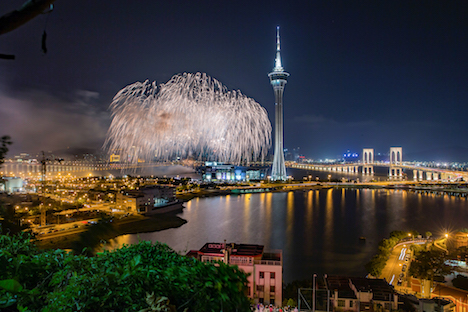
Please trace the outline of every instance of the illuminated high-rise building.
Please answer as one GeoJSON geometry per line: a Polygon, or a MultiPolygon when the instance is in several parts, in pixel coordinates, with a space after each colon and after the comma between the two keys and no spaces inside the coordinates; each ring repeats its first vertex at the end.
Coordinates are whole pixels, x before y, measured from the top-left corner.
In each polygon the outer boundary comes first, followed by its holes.
{"type": "Polygon", "coordinates": [[[279,25],[277,28],[277,45],[275,62],[275,66],[272,72],[268,74],[272,86],[274,91],[275,99],[275,135],[274,158],[272,168],[271,179],[275,181],[280,180],[286,180],[287,178],[285,163],[284,159],[283,140],[283,94],[289,73],[285,72],[282,66],[280,52],[280,44],[279,25]]]}

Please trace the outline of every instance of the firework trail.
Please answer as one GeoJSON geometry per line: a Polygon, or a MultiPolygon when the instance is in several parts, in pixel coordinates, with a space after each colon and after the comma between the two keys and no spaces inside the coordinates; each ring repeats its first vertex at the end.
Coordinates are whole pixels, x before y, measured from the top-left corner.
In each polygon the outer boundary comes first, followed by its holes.
{"type": "Polygon", "coordinates": [[[266,110],[259,104],[239,91],[230,91],[217,80],[203,73],[186,73],[173,76],[167,83],[158,85],[154,82],[137,82],[127,86],[118,92],[110,105],[112,120],[104,147],[109,153],[117,151],[122,155],[128,156],[130,161],[136,162],[140,159],[151,160],[156,159],[170,159],[175,156],[235,163],[247,162],[265,157],[271,142],[271,126],[266,110]]]}

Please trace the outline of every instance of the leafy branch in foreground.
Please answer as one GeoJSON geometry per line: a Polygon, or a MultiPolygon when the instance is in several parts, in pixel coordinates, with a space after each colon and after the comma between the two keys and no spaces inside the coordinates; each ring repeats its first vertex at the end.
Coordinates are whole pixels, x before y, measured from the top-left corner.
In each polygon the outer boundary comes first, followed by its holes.
{"type": "Polygon", "coordinates": [[[26,309],[32,311],[68,311],[75,310],[86,311],[107,310],[132,311],[147,310],[149,305],[169,308],[173,306],[179,311],[248,310],[250,300],[244,295],[247,285],[247,276],[235,266],[229,266],[223,263],[210,264],[200,262],[194,259],[179,255],[165,244],[144,242],[105,252],[94,257],[78,255],[61,250],[38,250],[27,234],[21,234],[17,236],[0,235],[0,265],[2,269],[0,273],[0,309],[15,311],[19,309],[26,309]],[[164,297],[164,302],[158,301],[147,304],[148,294],[154,294],[157,301],[164,297]]]}

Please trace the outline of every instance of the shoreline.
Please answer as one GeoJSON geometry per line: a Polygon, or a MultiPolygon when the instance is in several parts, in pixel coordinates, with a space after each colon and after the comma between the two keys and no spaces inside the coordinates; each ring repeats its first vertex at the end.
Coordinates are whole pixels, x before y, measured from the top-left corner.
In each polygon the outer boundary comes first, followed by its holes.
{"type": "MultiPolygon", "coordinates": [[[[175,211],[171,213],[157,214],[150,216],[142,216],[138,215],[129,217],[129,219],[116,222],[112,224],[112,230],[100,239],[104,240],[110,240],[122,235],[155,232],[179,227],[188,222],[187,221],[175,215],[175,211]]],[[[36,246],[41,249],[71,249],[73,244],[79,240],[80,234],[86,231],[73,233],[57,237],[47,238],[39,240],[36,240],[36,246]]]]}
{"type": "MultiPolygon", "coordinates": [[[[220,189],[205,190],[201,191],[179,194],[175,197],[181,202],[181,207],[174,211],[163,213],[144,216],[142,215],[135,215],[123,220],[116,221],[112,226],[112,232],[101,239],[106,240],[110,240],[122,235],[155,232],[179,227],[188,222],[175,214],[182,212],[184,208],[183,203],[187,202],[195,198],[201,198],[232,195],[238,195],[264,193],[295,192],[336,188],[373,189],[394,189],[410,191],[426,191],[440,193],[456,193],[457,195],[468,196],[468,189],[452,189],[435,184],[429,185],[406,185],[411,183],[401,181],[392,183],[370,183],[348,184],[330,182],[326,183],[271,184],[255,187],[220,189]]],[[[74,242],[78,241],[82,231],[50,238],[45,238],[36,241],[36,245],[42,249],[70,249],[74,242]]]]}

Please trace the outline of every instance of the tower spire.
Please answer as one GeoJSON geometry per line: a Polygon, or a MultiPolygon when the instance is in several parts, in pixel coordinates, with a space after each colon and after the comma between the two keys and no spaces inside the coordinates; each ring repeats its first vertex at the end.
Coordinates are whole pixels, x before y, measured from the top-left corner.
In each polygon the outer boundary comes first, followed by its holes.
{"type": "Polygon", "coordinates": [[[275,138],[274,157],[272,167],[271,179],[274,181],[281,180],[283,181],[287,179],[284,157],[283,142],[283,94],[285,85],[286,85],[289,74],[283,70],[280,53],[280,44],[279,25],[277,28],[277,44],[275,66],[272,72],[268,74],[272,86],[274,91],[275,99],[275,138]]]}
{"type": "Polygon", "coordinates": [[[281,51],[280,50],[280,37],[279,30],[279,26],[277,26],[277,52],[281,51]]]}
{"type": "Polygon", "coordinates": [[[277,26],[277,46],[276,53],[275,66],[273,70],[276,71],[283,71],[282,65],[281,63],[280,46],[280,41],[279,26],[277,26]]]}

